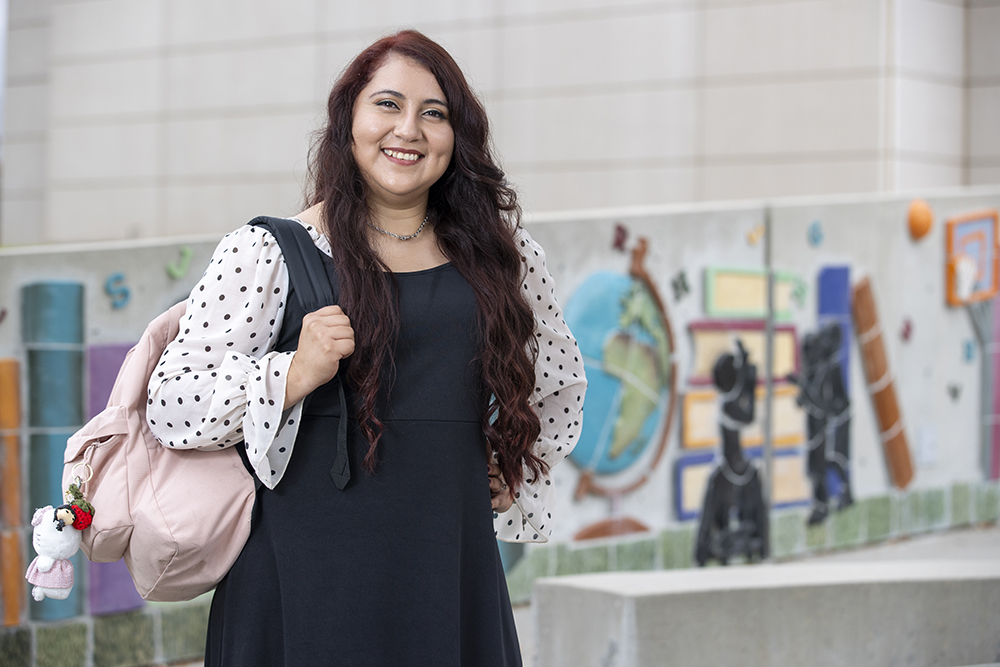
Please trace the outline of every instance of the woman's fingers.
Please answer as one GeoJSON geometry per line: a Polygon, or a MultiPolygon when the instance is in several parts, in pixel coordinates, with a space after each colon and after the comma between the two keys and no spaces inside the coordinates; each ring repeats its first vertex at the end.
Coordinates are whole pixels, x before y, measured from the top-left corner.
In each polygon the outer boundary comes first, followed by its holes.
{"type": "Polygon", "coordinates": [[[508,511],[513,504],[513,497],[509,487],[503,490],[502,490],[492,497],[491,504],[494,511],[501,513],[508,511]]]}
{"type": "Polygon", "coordinates": [[[349,319],[343,312],[339,305],[325,307],[304,316],[297,347],[290,366],[286,383],[285,408],[293,405],[318,387],[330,381],[338,372],[341,360],[352,355],[355,350],[355,335],[349,319]]]}
{"type": "Polygon", "coordinates": [[[507,511],[513,505],[513,498],[512,491],[502,478],[499,466],[491,462],[488,464],[489,482],[491,497],[491,503],[493,510],[502,513],[507,511]]]}

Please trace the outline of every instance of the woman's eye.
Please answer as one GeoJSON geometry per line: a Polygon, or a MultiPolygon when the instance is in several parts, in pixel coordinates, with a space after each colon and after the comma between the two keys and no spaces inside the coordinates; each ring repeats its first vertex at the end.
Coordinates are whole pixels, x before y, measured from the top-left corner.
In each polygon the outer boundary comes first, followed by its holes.
{"type": "Polygon", "coordinates": [[[376,106],[381,106],[389,108],[398,108],[398,105],[392,100],[383,100],[376,102],[376,106]]]}
{"type": "Polygon", "coordinates": [[[425,112],[426,114],[434,117],[442,119],[446,119],[445,114],[441,111],[437,109],[431,109],[425,112]]]}

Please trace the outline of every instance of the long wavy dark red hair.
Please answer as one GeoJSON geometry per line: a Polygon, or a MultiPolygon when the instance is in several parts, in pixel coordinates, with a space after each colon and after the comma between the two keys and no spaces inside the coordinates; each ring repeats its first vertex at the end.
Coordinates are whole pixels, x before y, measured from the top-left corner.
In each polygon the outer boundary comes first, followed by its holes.
{"type": "Polygon", "coordinates": [[[521,218],[516,196],[497,165],[491,149],[487,114],[452,57],[440,46],[419,32],[407,30],[377,41],[356,57],[346,68],[329,94],[327,126],[318,133],[311,154],[307,205],[325,202],[323,216],[340,285],[340,304],[351,319],[357,341],[346,379],[358,395],[357,416],[370,446],[363,465],[370,471],[375,470],[377,446],[384,426],[376,412],[380,385],[391,380],[380,369],[392,368],[392,353],[399,329],[398,307],[387,268],[370,245],[365,222],[369,215],[367,186],[353,156],[352,124],[355,100],[390,53],[406,57],[432,72],[445,95],[455,140],[453,156],[445,173],[430,189],[428,209],[441,249],[474,290],[478,304],[479,354],[486,394],[493,396],[483,407],[482,425],[506,481],[514,490],[522,486],[524,465],[535,479],[548,466],[530,450],[541,432],[538,418],[527,402],[535,385],[534,364],[538,352],[532,311],[521,292],[524,264],[513,237],[521,218]]]}

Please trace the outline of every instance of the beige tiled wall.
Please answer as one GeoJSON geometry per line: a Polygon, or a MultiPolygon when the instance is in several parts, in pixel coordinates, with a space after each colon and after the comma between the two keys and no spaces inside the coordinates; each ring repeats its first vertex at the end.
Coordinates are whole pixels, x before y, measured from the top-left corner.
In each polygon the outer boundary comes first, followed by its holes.
{"type": "Polygon", "coordinates": [[[48,121],[50,26],[50,0],[9,0],[6,85],[4,119],[2,188],[0,192],[0,244],[28,244],[47,240],[45,225],[46,207],[46,160],[48,121]]]}
{"type": "Polygon", "coordinates": [[[970,182],[976,184],[1000,182],[1000,0],[971,0],[966,22],[969,28],[969,53],[968,122],[969,126],[968,169],[970,182]]]}
{"type": "Polygon", "coordinates": [[[862,191],[1000,181],[1000,0],[888,0],[447,0],[419,4],[406,0],[12,0],[0,242],[7,244],[225,231],[258,213],[290,214],[299,209],[311,131],[321,122],[325,97],[335,76],[358,51],[379,36],[401,27],[417,27],[445,45],[461,64],[490,109],[498,153],[528,212],[683,201],[862,191]]]}

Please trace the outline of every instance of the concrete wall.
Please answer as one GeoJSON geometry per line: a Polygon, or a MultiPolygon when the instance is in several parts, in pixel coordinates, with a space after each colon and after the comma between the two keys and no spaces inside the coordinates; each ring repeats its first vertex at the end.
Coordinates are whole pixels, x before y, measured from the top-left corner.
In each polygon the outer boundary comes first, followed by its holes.
{"type": "Polygon", "coordinates": [[[499,153],[529,212],[785,195],[866,192],[999,181],[996,32],[997,0],[978,0],[967,8],[959,0],[843,0],[648,2],[532,2],[525,0],[452,0],[437,3],[228,0],[207,4],[193,0],[11,0],[6,137],[0,242],[10,244],[145,237],[225,230],[260,213],[291,215],[300,202],[309,132],[315,129],[332,79],[353,56],[376,37],[401,27],[418,27],[453,52],[489,107],[499,153]]]}
{"type": "Polygon", "coordinates": [[[968,86],[967,91],[969,184],[996,183],[1000,177],[1000,128],[997,121],[1000,116],[1000,46],[996,37],[1000,32],[1000,3],[995,0],[972,0],[967,8],[968,62],[968,86]]]}
{"type": "Polygon", "coordinates": [[[882,563],[808,564],[689,572],[604,574],[543,580],[538,584],[534,611],[537,625],[538,667],[613,665],[623,667],[742,665],[746,667],[783,667],[789,665],[876,667],[951,665],[981,665],[1000,657],[1000,617],[995,613],[1000,601],[1000,565],[985,561],[925,561],[882,563]]]}

